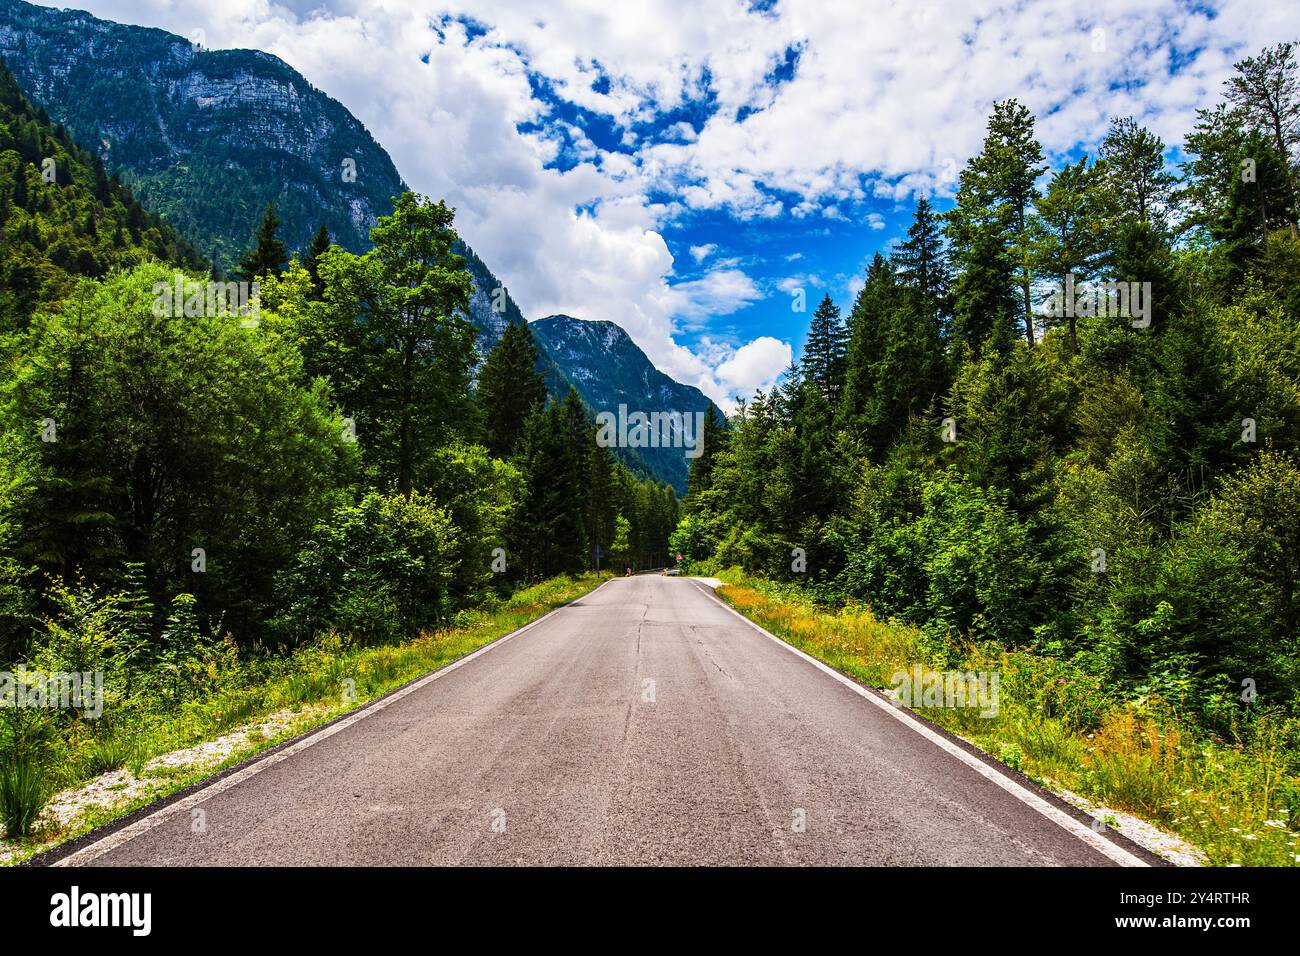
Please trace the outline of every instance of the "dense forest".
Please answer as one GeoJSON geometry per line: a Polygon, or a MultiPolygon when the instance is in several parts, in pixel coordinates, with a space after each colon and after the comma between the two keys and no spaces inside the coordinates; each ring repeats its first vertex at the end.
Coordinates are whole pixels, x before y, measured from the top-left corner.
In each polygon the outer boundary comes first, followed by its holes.
{"type": "Polygon", "coordinates": [[[827,605],[864,602],[880,617],[919,624],[936,660],[960,661],[972,645],[1025,650],[1061,659],[1120,694],[1160,695],[1191,709],[1208,725],[1222,726],[1255,707],[1297,709],[1300,690],[1300,257],[1296,199],[1300,182],[1300,82],[1292,43],[1239,62],[1221,103],[1204,110],[1184,145],[1180,176],[1165,166],[1166,143],[1130,118],[1115,118],[1096,156],[1080,156],[1049,172],[1030,111],[1013,99],[995,104],[982,148],[961,171],[953,208],[941,213],[921,199],[905,241],[873,260],[847,316],[827,296],[813,317],[800,362],[775,389],[748,400],[727,422],[711,420],[672,544],[699,568],[740,566],[749,572],[800,583],[827,605]]]}
{"type": "Polygon", "coordinates": [[[100,160],[75,144],[63,128],[54,126],[43,110],[26,101],[13,76],[0,61],[0,227],[0,336],[23,330],[38,305],[58,302],[74,285],[74,277],[103,278],[110,270],[124,268],[151,259],[172,262],[191,270],[203,268],[201,258],[170,226],[143,208],[116,176],[108,174],[100,160]]]}
{"type": "MultiPolygon", "coordinates": [[[[549,401],[528,327],[514,324],[476,371],[475,330],[464,314],[472,288],[447,205],[405,192],[371,232],[373,249],[357,255],[331,242],[324,226],[300,254],[285,248],[274,207],[250,228],[234,294],[182,239],[24,98],[9,73],[0,70],[0,361],[0,669],[40,673],[104,671],[109,708],[92,732],[100,740],[139,711],[165,709],[212,688],[237,662],[290,653],[332,633],[353,642],[399,641],[444,626],[464,610],[491,606],[525,583],[591,569],[663,566],[678,513],[673,489],[635,476],[595,442],[592,414],[575,392],[549,401]]],[[[50,766],[47,750],[87,732],[77,714],[5,708],[0,734],[0,802],[9,807],[35,765],[50,766]]]]}

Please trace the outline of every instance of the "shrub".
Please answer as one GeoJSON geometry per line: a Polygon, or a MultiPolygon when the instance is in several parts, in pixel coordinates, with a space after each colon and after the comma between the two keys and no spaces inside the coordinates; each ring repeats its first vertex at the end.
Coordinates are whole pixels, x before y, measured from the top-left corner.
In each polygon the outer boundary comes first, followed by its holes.
{"type": "Polygon", "coordinates": [[[331,627],[366,641],[408,637],[437,624],[450,610],[450,588],[458,566],[459,537],[448,513],[426,496],[416,493],[408,497],[370,493],[357,505],[344,507],[318,526],[291,569],[280,576],[278,586],[283,606],[289,609],[275,622],[278,632],[295,644],[331,627]]]}
{"type": "Polygon", "coordinates": [[[923,484],[921,516],[911,520],[879,520],[870,528],[864,548],[852,552],[843,581],[846,593],[869,601],[878,614],[925,624],[937,645],[966,634],[977,640],[998,640],[1009,646],[1028,640],[1038,619],[1038,591],[1049,567],[1039,556],[1029,528],[1008,506],[1004,494],[980,488],[950,469],[923,484]]]}

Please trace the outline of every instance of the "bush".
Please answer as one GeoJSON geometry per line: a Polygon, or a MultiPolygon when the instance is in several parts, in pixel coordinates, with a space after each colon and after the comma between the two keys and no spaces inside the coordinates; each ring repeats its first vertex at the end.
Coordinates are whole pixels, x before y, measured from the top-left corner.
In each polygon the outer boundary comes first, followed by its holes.
{"type": "Polygon", "coordinates": [[[276,630],[290,643],[299,643],[330,627],[367,642],[411,636],[440,622],[450,610],[450,589],[458,567],[459,536],[448,513],[426,496],[416,493],[408,497],[370,493],[357,505],[341,508],[327,521],[317,526],[308,545],[299,553],[292,569],[281,575],[277,586],[286,611],[276,622],[276,630]]]}
{"type": "Polygon", "coordinates": [[[921,515],[913,520],[879,520],[870,530],[864,547],[851,553],[842,588],[848,594],[868,601],[881,617],[896,617],[926,625],[930,636],[940,644],[966,635],[976,640],[997,640],[1009,647],[1028,640],[1038,619],[1038,591],[1049,567],[1037,554],[1029,528],[1009,507],[1003,494],[977,487],[951,469],[924,483],[921,515]]]}

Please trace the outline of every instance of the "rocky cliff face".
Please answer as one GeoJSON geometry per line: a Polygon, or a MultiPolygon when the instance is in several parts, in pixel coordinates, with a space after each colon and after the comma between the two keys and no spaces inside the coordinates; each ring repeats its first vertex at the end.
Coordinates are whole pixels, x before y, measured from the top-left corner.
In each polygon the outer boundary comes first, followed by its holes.
{"type": "Polygon", "coordinates": [[[252,230],[268,200],[276,203],[285,240],[292,250],[303,248],[322,222],[342,246],[359,252],[368,245],[368,231],[404,186],[393,162],[357,119],[276,57],[253,50],[205,50],[165,31],[106,22],[79,11],[49,9],[13,0],[0,0],[0,52],[28,95],[128,182],[146,206],[164,215],[203,252],[228,268],[247,245],[252,230]]]}
{"type": "MultiPolygon", "coordinates": [[[[564,371],[593,412],[618,414],[620,405],[625,405],[628,413],[679,412],[685,414],[708,411],[712,403],[699,389],[677,382],[656,368],[622,328],[610,321],[585,321],[565,315],[553,315],[530,323],[530,328],[539,342],[564,371]]],[[[684,493],[689,466],[684,447],[639,448],[627,457],[640,458],[653,475],[674,485],[680,493],[684,493]]]]}
{"type": "MultiPolygon", "coordinates": [[[[15,0],[0,0],[0,53],[28,95],[125,180],[146,207],[163,215],[204,254],[228,269],[242,254],[267,202],[276,203],[282,235],[291,250],[302,250],[322,222],[341,246],[357,253],[369,249],[369,229],[392,209],[392,197],[406,188],[390,157],[353,115],[276,57],[254,50],[204,50],[166,31],[102,21],[82,11],[50,9],[15,0]]],[[[502,308],[494,309],[493,290],[502,285],[470,248],[460,248],[476,284],[469,313],[479,331],[478,348],[483,354],[498,341],[505,323],[523,324],[524,317],[507,293],[498,298],[502,308]]],[[[564,380],[549,361],[545,370],[552,379],[564,380]]]]}

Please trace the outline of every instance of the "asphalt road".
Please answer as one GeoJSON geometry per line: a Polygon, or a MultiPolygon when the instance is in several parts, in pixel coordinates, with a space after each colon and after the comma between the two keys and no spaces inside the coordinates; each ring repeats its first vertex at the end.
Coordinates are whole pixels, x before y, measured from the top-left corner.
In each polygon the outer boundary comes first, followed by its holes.
{"type": "Polygon", "coordinates": [[[944,748],[935,737],[751,627],[690,579],[651,576],[618,579],[396,699],[392,699],[112,833],[83,842],[63,862],[76,865],[629,864],[1113,865],[1144,861],[1132,845],[1102,837],[1056,810],[998,771],[944,748]]]}

